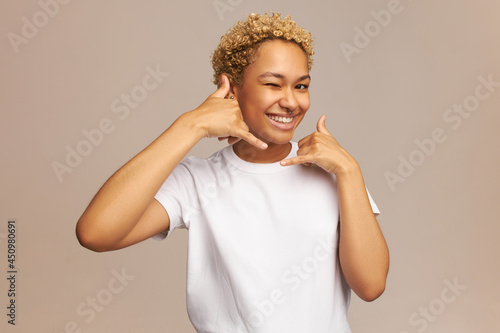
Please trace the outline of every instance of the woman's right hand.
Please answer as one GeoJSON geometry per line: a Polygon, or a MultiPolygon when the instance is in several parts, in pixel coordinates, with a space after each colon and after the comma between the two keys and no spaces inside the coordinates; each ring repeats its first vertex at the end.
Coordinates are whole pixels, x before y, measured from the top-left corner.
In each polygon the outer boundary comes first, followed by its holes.
{"type": "Polygon", "coordinates": [[[232,144],[242,139],[260,149],[267,149],[267,144],[257,138],[250,132],[248,127],[243,118],[239,104],[236,100],[228,98],[230,87],[228,76],[221,75],[221,86],[198,107],[192,111],[185,114],[191,117],[190,121],[197,125],[201,132],[202,137],[217,137],[221,140],[228,139],[228,143],[232,144]]]}

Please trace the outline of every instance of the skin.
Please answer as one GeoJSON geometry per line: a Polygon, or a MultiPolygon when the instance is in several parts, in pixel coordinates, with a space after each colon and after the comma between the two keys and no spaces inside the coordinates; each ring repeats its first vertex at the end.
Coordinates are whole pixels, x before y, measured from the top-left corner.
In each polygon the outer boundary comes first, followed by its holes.
{"type": "Polygon", "coordinates": [[[240,158],[256,163],[268,163],[280,161],[281,165],[315,164],[336,176],[339,196],[340,224],[339,259],[346,281],[355,293],[364,300],[372,301],[384,292],[389,263],[389,257],[386,243],[370,206],[359,164],[338,143],[325,126],[325,116],[320,117],[316,131],[298,142],[299,148],[297,157],[284,160],[291,148],[289,142],[308,109],[310,104],[308,88],[310,81],[305,55],[297,44],[274,39],[261,44],[254,60],[245,70],[243,82],[238,85],[231,83],[227,75],[221,75],[219,89],[210,96],[199,107],[182,115],[152,143],[110,177],[98,192],[78,221],[76,229],[77,237],[83,246],[98,252],[120,249],[149,238],[169,227],[169,217],[162,205],[153,198],[165,180],[196,143],[205,137],[227,139],[240,158]],[[289,117],[293,120],[287,125],[274,122],[270,117],[289,117]]]}
{"type": "Polygon", "coordinates": [[[302,50],[294,43],[276,40],[264,42],[259,48],[256,56],[258,60],[247,67],[244,72],[244,80],[240,86],[232,85],[231,94],[239,103],[245,123],[249,126],[250,133],[268,144],[268,148],[264,150],[256,150],[248,143],[244,141],[237,142],[234,146],[234,151],[239,157],[257,163],[269,163],[279,161],[288,155],[291,147],[289,143],[293,136],[295,129],[301,122],[310,106],[309,92],[308,88],[311,81],[305,56],[302,50]],[[285,127],[270,119],[269,115],[290,118],[291,122],[285,127]],[[248,152],[254,153],[249,156],[248,152]]]}

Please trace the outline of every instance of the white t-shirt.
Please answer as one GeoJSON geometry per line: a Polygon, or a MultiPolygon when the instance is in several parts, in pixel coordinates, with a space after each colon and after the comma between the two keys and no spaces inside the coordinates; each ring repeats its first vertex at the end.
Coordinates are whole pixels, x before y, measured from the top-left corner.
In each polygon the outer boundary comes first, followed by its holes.
{"type": "MultiPolygon", "coordinates": [[[[164,206],[170,217],[170,230],[177,228],[189,228],[187,287],[187,306],[190,320],[198,332],[229,333],[256,332],[279,333],[342,333],[351,332],[346,318],[350,297],[350,290],[341,273],[338,260],[338,226],[339,216],[336,177],[315,166],[299,165],[284,167],[277,163],[264,164],[245,162],[234,153],[231,145],[205,159],[190,157],[180,163],[161,188],[155,198],[164,206]]],[[[296,156],[297,144],[293,142],[289,157],[296,156]]],[[[370,197],[373,212],[380,212],[370,197]]],[[[166,238],[168,230],[154,237],[166,238]]]]}

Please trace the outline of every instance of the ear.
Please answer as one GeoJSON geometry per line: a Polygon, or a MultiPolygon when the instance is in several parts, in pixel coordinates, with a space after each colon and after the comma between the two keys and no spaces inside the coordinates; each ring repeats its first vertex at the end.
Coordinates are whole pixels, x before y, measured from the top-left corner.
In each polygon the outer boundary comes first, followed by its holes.
{"type": "Polygon", "coordinates": [[[226,97],[224,98],[230,98],[230,96],[234,96],[234,99],[237,99],[237,86],[236,84],[229,74],[225,73],[222,73],[219,78],[219,88],[223,79],[221,78],[224,76],[229,80],[230,86],[229,91],[226,97]]]}

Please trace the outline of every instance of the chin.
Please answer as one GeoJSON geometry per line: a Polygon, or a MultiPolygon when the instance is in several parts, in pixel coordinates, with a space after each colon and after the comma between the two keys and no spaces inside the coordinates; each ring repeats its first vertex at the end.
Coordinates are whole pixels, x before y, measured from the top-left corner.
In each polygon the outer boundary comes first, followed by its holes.
{"type": "Polygon", "coordinates": [[[278,136],[274,135],[267,136],[263,138],[261,139],[268,144],[282,145],[285,144],[289,143],[292,139],[293,137],[293,133],[289,135],[280,135],[278,136]]]}

